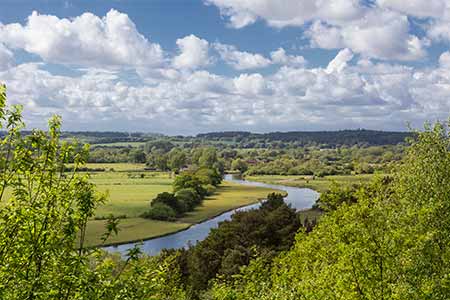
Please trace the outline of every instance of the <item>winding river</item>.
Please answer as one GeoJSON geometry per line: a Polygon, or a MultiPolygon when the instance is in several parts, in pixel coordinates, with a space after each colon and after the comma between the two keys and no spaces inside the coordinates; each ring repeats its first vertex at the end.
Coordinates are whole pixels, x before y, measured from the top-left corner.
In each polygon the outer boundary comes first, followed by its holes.
{"type": "MultiPolygon", "coordinates": [[[[253,204],[226,212],[212,219],[196,224],[185,230],[176,233],[161,237],[143,241],[141,247],[142,251],[150,255],[157,255],[161,250],[169,248],[182,248],[202,240],[206,238],[212,228],[216,228],[220,222],[230,219],[232,214],[238,211],[243,211],[253,209],[258,207],[260,203],[253,204]]],[[[298,210],[310,208],[315,202],[319,195],[316,191],[305,188],[298,188],[280,185],[275,185],[258,182],[243,180],[231,175],[226,175],[225,180],[240,184],[270,188],[286,191],[288,194],[285,201],[298,210]]],[[[137,243],[136,242],[116,246],[104,247],[105,251],[118,252],[125,254],[127,250],[134,247],[137,243]]]]}

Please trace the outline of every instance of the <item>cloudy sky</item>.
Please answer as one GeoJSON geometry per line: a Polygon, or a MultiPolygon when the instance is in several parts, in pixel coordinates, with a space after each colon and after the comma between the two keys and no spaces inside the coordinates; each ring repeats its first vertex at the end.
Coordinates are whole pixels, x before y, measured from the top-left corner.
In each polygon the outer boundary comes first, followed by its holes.
{"type": "Polygon", "coordinates": [[[187,134],[223,130],[247,130],[259,132],[297,130],[331,130],[349,128],[405,130],[408,123],[419,128],[424,121],[445,120],[450,114],[450,1],[446,0],[189,0],[67,0],[0,0],[0,81],[7,84],[10,103],[24,104],[26,122],[31,127],[44,127],[48,117],[55,113],[62,115],[65,130],[96,130],[147,131],[174,134],[187,134]]]}

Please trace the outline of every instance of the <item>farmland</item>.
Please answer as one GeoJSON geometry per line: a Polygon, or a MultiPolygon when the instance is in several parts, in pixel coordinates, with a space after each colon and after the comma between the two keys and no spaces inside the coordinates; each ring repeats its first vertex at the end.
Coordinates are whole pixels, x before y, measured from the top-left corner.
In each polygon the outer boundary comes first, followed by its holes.
{"type": "Polygon", "coordinates": [[[303,188],[309,188],[315,190],[319,192],[323,192],[327,190],[333,182],[337,183],[344,186],[347,186],[360,183],[369,182],[374,175],[372,174],[360,174],[356,175],[333,175],[321,177],[307,176],[281,175],[270,175],[248,176],[244,177],[248,180],[262,182],[270,184],[277,184],[296,187],[303,188]]]}
{"type": "Polygon", "coordinates": [[[254,203],[261,199],[265,198],[267,194],[274,191],[270,189],[240,185],[228,182],[223,182],[212,196],[207,197],[201,206],[197,207],[194,212],[190,212],[175,222],[167,222],[140,218],[139,215],[149,208],[150,200],[154,198],[158,193],[171,191],[173,179],[169,173],[161,172],[138,171],[137,165],[117,164],[88,164],[89,169],[101,166],[123,171],[107,172],[95,172],[90,175],[91,181],[96,184],[98,191],[108,194],[107,202],[98,207],[95,215],[96,219],[89,221],[88,225],[86,242],[89,246],[101,244],[100,238],[105,230],[105,217],[112,214],[121,218],[119,235],[111,237],[108,243],[122,243],[128,241],[146,239],[178,231],[234,208],[254,203]]]}

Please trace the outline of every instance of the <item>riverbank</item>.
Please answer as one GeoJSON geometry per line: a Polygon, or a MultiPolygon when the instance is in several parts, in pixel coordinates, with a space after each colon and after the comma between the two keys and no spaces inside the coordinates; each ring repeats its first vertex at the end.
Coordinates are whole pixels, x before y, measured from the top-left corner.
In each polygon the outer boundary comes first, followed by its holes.
{"type": "MultiPolygon", "coordinates": [[[[116,245],[164,236],[178,232],[187,229],[193,225],[206,221],[228,211],[255,203],[266,197],[268,193],[283,191],[267,188],[242,185],[226,181],[224,181],[218,188],[215,194],[205,199],[203,205],[198,207],[195,211],[189,213],[175,222],[168,222],[145,219],[137,217],[126,218],[121,220],[119,226],[120,230],[117,236],[113,236],[107,241],[107,245],[116,245]]],[[[85,246],[89,247],[101,245],[101,237],[105,230],[105,220],[93,220],[88,222],[85,246]]]]}

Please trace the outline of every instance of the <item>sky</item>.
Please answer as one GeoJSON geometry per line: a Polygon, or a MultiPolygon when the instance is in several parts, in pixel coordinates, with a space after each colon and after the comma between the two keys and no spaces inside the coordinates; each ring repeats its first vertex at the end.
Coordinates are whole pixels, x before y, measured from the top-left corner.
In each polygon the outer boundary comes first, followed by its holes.
{"type": "Polygon", "coordinates": [[[427,121],[447,120],[450,115],[450,0],[160,0],[0,0],[0,82],[7,84],[8,103],[24,105],[24,118],[29,128],[45,128],[48,118],[55,114],[63,116],[63,130],[155,132],[169,134],[195,134],[201,132],[239,130],[259,132],[307,130],[331,130],[360,128],[399,131],[408,130],[408,126],[419,128],[427,121]]]}

